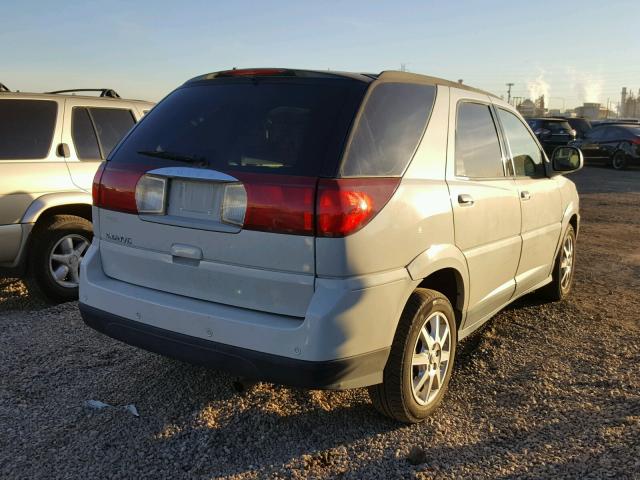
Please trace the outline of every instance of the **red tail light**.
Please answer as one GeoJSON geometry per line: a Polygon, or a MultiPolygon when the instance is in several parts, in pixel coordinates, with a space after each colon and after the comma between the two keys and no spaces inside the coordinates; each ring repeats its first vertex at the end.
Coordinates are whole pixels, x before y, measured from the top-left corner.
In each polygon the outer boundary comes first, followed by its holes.
{"type": "Polygon", "coordinates": [[[631,143],[635,145],[640,145],[640,136],[639,136],[630,140],[630,144],[631,143]]]}
{"type": "Polygon", "coordinates": [[[317,221],[316,236],[331,237],[343,237],[356,232],[365,226],[387,203],[395,191],[400,181],[400,178],[356,178],[352,179],[322,179],[319,184],[316,215],[317,221]]]}
{"type": "Polygon", "coordinates": [[[100,184],[101,180],[106,164],[107,163],[103,161],[100,165],[94,176],[92,187],[92,200],[94,206],[98,206],[98,202],[100,189],[100,184]]]}
{"type": "Polygon", "coordinates": [[[313,235],[314,229],[314,203],[316,178],[275,175],[244,174],[233,174],[242,181],[247,193],[247,206],[243,228],[253,230],[304,235],[313,235]]]}
{"type": "MultiPolygon", "coordinates": [[[[385,206],[399,185],[400,178],[369,178],[325,179],[267,174],[233,173],[242,183],[246,191],[246,209],[242,229],[289,234],[328,237],[343,237],[359,231],[385,206]]],[[[95,174],[92,191],[94,205],[105,209],[137,214],[136,187],[141,177],[154,166],[135,164],[111,164],[103,163],[95,174]]]]}
{"type": "Polygon", "coordinates": [[[101,208],[129,213],[137,213],[136,199],[135,196],[136,186],[141,176],[149,169],[149,165],[132,165],[122,164],[110,165],[104,162],[95,176],[92,192],[94,205],[101,208]]]}

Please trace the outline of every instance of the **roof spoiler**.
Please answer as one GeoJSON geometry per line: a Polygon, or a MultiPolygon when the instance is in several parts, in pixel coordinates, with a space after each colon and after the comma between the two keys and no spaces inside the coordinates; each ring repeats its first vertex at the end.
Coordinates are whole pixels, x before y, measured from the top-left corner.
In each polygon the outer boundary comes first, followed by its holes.
{"type": "Polygon", "coordinates": [[[80,92],[100,92],[100,97],[116,98],[120,98],[120,95],[113,89],[102,88],[100,89],[73,89],[61,90],[46,92],[44,93],[53,94],[62,94],[80,92]]]}

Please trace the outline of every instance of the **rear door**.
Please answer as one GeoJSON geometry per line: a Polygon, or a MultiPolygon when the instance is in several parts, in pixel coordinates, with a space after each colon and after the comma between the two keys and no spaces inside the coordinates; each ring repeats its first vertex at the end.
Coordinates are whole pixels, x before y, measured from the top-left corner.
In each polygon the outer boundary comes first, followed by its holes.
{"type": "Polygon", "coordinates": [[[19,98],[3,95],[0,99],[0,263],[12,263],[19,248],[22,236],[22,230],[19,224],[27,209],[36,198],[47,193],[68,190],[72,188],[63,158],[57,156],[55,150],[60,140],[62,111],[60,102],[53,99],[33,98],[19,98]]]}
{"type": "MultiPolygon", "coordinates": [[[[315,273],[314,212],[316,186],[319,177],[335,175],[343,145],[367,84],[345,79],[240,78],[200,82],[180,88],[152,109],[107,163],[102,182],[119,181],[133,175],[133,185],[144,171],[163,182],[161,213],[117,212],[117,205],[108,205],[100,210],[101,253],[105,274],[122,281],[184,296],[239,307],[303,318],[314,291],[315,273]]],[[[112,191],[124,191],[130,187],[115,186],[112,191]]]]}
{"type": "Polygon", "coordinates": [[[533,136],[520,118],[512,112],[499,107],[497,111],[507,143],[510,158],[513,162],[522,215],[522,251],[516,275],[516,295],[523,293],[540,284],[550,275],[556,247],[560,236],[562,215],[561,197],[557,182],[546,176],[544,155],[533,136]]]}
{"type": "Polygon", "coordinates": [[[603,141],[607,127],[598,127],[589,131],[585,136],[581,143],[580,147],[586,160],[599,161],[605,158],[605,156],[599,142],[603,141]]]}
{"type": "Polygon", "coordinates": [[[514,180],[506,169],[505,160],[489,98],[483,95],[452,89],[449,124],[456,127],[450,128],[447,178],[454,218],[455,241],[467,260],[470,278],[470,289],[468,311],[465,328],[486,318],[508,302],[515,290],[515,276],[520,255],[521,245],[520,231],[521,215],[518,195],[514,180]]]}
{"type": "Polygon", "coordinates": [[[82,190],[89,191],[96,171],[101,162],[106,159],[115,146],[136,123],[138,112],[124,102],[113,101],[109,100],[109,106],[105,106],[106,101],[77,98],[67,98],[65,104],[63,141],[70,146],[70,154],[67,163],[73,183],[82,190]]]}
{"type": "Polygon", "coordinates": [[[625,130],[619,127],[611,126],[609,127],[600,127],[606,130],[599,145],[600,156],[603,158],[610,159],[618,149],[625,137],[625,130]]]}

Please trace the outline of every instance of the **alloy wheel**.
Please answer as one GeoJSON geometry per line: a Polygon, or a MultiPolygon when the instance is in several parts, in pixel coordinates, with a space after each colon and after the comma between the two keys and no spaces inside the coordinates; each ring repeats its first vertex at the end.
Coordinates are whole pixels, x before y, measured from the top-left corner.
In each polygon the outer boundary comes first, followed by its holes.
{"type": "Polygon", "coordinates": [[[567,290],[571,282],[573,267],[574,241],[571,235],[566,236],[562,249],[560,268],[560,282],[562,290],[567,290]]]}
{"type": "Polygon", "coordinates": [[[49,267],[52,278],[59,285],[66,288],[76,288],[79,284],[79,280],[80,264],[89,245],[89,240],[81,235],[71,234],[63,237],[56,243],[51,251],[49,262],[49,267]]]}
{"type": "Polygon", "coordinates": [[[425,321],[421,328],[414,347],[411,366],[412,384],[412,390],[414,398],[419,405],[427,405],[434,400],[443,386],[450,363],[451,341],[449,319],[441,312],[433,312],[425,321]]]}

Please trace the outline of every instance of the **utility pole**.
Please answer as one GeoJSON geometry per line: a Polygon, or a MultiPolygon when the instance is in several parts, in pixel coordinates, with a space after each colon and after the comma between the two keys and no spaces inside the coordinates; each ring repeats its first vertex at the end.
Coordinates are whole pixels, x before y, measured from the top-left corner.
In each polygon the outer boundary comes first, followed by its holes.
{"type": "Polygon", "coordinates": [[[511,89],[514,85],[514,83],[506,83],[507,88],[508,86],[507,97],[507,103],[511,104],[511,89]]]}

